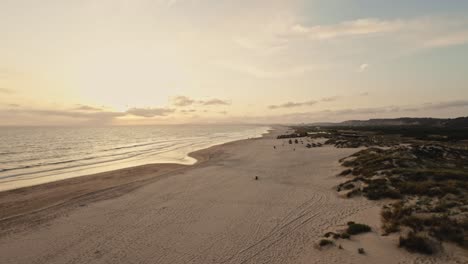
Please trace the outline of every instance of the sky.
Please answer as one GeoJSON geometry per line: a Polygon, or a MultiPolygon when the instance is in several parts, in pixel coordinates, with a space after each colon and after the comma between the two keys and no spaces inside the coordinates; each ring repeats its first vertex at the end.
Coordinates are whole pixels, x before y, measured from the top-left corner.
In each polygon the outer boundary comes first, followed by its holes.
{"type": "Polygon", "coordinates": [[[207,123],[300,123],[338,121],[357,119],[404,117],[434,117],[449,118],[468,115],[468,1],[460,0],[248,0],[90,0],[74,1],[52,0],[0,0],[0,126],[85,125],[133,125],[207,123]]]}

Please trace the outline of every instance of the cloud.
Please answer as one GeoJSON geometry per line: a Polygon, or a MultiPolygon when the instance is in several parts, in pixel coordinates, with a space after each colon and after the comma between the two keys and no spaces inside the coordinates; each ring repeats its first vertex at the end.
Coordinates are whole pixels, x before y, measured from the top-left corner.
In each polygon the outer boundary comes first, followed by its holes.
{"type": "Polygon", "coordinates": [[[186,106],[188,106],[194,104],[196,101],[188,97],[184,96],[178,96],[174,97],[172,101],[173,101],[173,105],[181,107],[186,106]]]}
{"type": "Polygon", "coordinates": [[[463,108],[468,107],[468,100],[455,100],[453,101],[438,102],[430,103],[426,103],[417,105],[395,106],[372,107],[366,108],[352,108],[333,110],[324,110],[316,112],[302,113],[291,114],[289,115],[312,116],[320,115],[329,116],[348,116],[365,115],[388,114],[399,114],[404,113],[419,112],[423,113],[432,110],[437,111],[455,108],[463,108]]]}
{"type": "Polygon", "coordinates": [[[125,116],[127,113],[117,112],[109,112],[105,111],[97,112],[85,112],[65,110],[34,109],[27,109],[15,107],[11,109],[0,110],[0,114],[5,120],[5,122],[13,124],[27,120],[31,124],[33,124],[40,120],[40,124],[56,124],[53,120],[60,118],[59,124],[88,124],[97,125],[110,124],[115,118],[125,116]]]}
{"type": "Polygon", "coordinates": [[[393,32],[397,31],[403,28],[405,24],[403,20],[383,20],[372,18],[365,18],[349,21],[345,21],[338,24],[328,25],[306,26],[299,24],[292,26],[291,31],[295,34],[308,36],[313,39],[318,39],[320,40],[329,39],[347,36],[364,35],[393,32]]]}
{"type": "MultiPolygon", "coordinates": [[[[122,117],[128,115],[133,115],[135,116],[146,117],[165,116],[176,111],[174,109],[162,108],[131,108],[124,112],[105,111],[99,108],[84,105],[80,105],[80,107],[75,108],[72,110],[61,110],[39,109],[14,109],[6,110],[7,112],[15,114],[24,114],[44,116],[60,116],[72,118],[93,119],[111,119],[117,117],[122,117]]],[[[8,106],[15,107],[20,107],[16,104],[11,104],[8,106]]]]}
{"type": "Polygon", "coordinates": [[[289,102],[278,105],[272,105],[268,106],[269,109],[273,109],[288,108],[293,108],[298,107],[315,105],[318,102],[316,101],[310,100],[312,101],[300,102],[289,102]]]}
{"type": "Polygon", "coordinates": [[[214,99],[202,100],[197,100],[190,98],[186,96],[175,96],[177,97],[173,98],[172,103],[174,106],[181,107],[189,106],[197,104],[206,106],[219,105],[228,105],[232,104],[229,101],[215,98],[214,99]]]}
{"type": "Polygon", "coordinates": [[[146,117],[165,116],[174,112],[176,111],[174,109],[164,108],[132,108],[128,110],[125,112],[128,114],[130,114],[135,116],[146,117]]]}
{"type": "Polygon", "coordinates": [[[164,108],[131,108],[124,112],[106,111],[102,109],[84,105],[79,105],[75,109],[56,110],[46,109],[22,108],[18,105],[14,104],[10,104],[8,109],[0,109],[0,116],[12,124],[18,123],[14,120],[29,120],[28,123],[36,123],[35,120],[40,120],[46,124],[55,124],[56,121],[60,124],[68,124],[101,125],[112,124],[117,118],[131,115],[146,118],[150,118],[158,116],[166,116],[174,112],[174,109],[164,108]]]}
{"type": "Polygon", "coordinates": [[[215,105],[230,105],[230,102],[224,100],[218,99],[212,99],[204,101],[199,101],[199,103],[206,106],[215,105]]]}
{"type": "Polygon", "coordinates": [[[336,24],[320,25],[304,25],[300,23],[295,23],[291,25],[288,36],[292,39],[299,37],[307,38],[310,40],[329,40],[348,37],[389,36],[400,52],[403,48],[410,51],[418,50],[426,48],[435,48],[458,45],[462,45],[468,43],[468,32],[466,29],[468,25],[468,18],[457,16],[450,17],[444,16],[427,16],[425,17],[417,17],[410,19],[398,19],[388,20],[376,18],[362,18],[354,20],[344,21],[336,24]]]}
{"type": "Polygon", "coordinates": [[[368,96],[371,94],[368,92],[362,92],[357,95],[362,96],[364,96],[362,97],[368,96]]]}
{"type": "MultiPolygon", "coordinates": [[[[303,102],[288,102],[278,105],[271,105],[267,108],[275,110],[273,109],[289,108],[293,108],[305,106],[311,106],[316,104],[319,103],[319,101],[311,100],[303,102]]],[[[332,96],[330,97],[325,97],[320,100],[320,102],[331,102],[338,100],[342,96],[332,96]]]]}
{"type": "Polygon", "coordinates": [[[72,110],[85,111],[102,111],[103,109],[91,106],[85,105],[78,105],[77,107],[72,110]]]}
{"type": "Polygon", "coordinates": [[[188,114],[195,113],[198,111],[194,109],[188,109],[190,110],[182,109],[184,110],[180,110],[180,114],[181,113],[185,115],[188,114]]]}
{"type": "Polygon", "coordinates": [[[426,110],[443,110],[453,108],[459,108],[468,107],[468,100],[454,100],[456,101],[451,101],[431,103],[426,103],[418,105],[400,106],[390,106],[367,108],[355,108],[336,110],[331,111],[329,110],[325,110],[328,114],[339,115],[367,114],[397,113],[406,112],[422,112],[426,110]]]}
{"type": "Polygon", "coordinates": [[[358,69],[358,72],[362,72],[361,73],[365,71],[369,68],[369,64],[365,63],[363,64],[361,64],[358,69]]]}
{"type": "Polygon", "coordinates": [[[464,31],[462,32],[457,32],[446,34],[442,36],[438,36],[434,38],[427,41],[426,40],[425,46],[428,47],[440,47],[451,46],[460,45],[468,43],[468,31],[464,31]]]}
{"type": "Polygon", "coordinates": [[[453,108],[464,107],[468,107],[468,100],[454,100],[456,101],[452,101],[433,103],[427,103],[422,106],[421,105],[421,109],[432,109],[436,110],[441,109],[453,108]]]}

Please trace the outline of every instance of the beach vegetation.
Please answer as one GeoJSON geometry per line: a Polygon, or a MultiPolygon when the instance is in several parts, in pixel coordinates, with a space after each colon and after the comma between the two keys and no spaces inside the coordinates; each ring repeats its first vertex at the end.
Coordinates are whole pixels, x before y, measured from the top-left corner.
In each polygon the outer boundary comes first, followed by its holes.
{"type": "Polygon", "coordinates": [[[319,242],[319,246],[322,247],[328,246],[330,245],[334,245],[334,242],[332,240],[326,239],[321,239],[319,242]]]}
{"type": "Polygon", "coordinates": [[[345,239],[350,239],[350,237],[351,237],[349,233],[345,232],[341,234],[340,237],[340,238],[345,239]]]}
{"type": "MultiPolygon", "coordinates": [[[[418,120],[422,122],[436,122],[438,126],[387,126],[383,127],[361,126],[337,126],[325,128],[302,127],[300,132],[311,132],[309,138],[326,138],[325,144],[333,145],[338,148],[366,148],[340,160],[345,169],[338,176],[346,176],[346,180],[337,186],[337,190],[350,198],[361,195],[371,200],[391,199],[391,204],[383,206],[381,213],[382,225],[385,235],[396,232],[401,232],[405,234],[401,239],[400,246],[409,250],[426,254],[437,249],[431,242],[438,241],[451,242],[466,248],[468,243],[468,141],[461,141],[468,139],[468,127],[458,125],[462,120],[465,125],[468,118],[457,120],[418,120]],[[447,125],[453,121],[457,126],[447,125]]],[[[371,231],[353,222],[340,237],[371,231]]]]}
{"type": "Polygon", "coordinates": [[[413,232],[411,232],[406,236],[401,236],[399,239],[399,246],[405,248],[410,251],[430,255],[434,253],[434,248],[431,244],[431,242],[429,238],[421,235],[419,235],[413,232]]]}
{"type": "Polygon", "coordinates": [[[371,227],[367,225],[363,224],[355,223],[348,225],[347,231],[346,232],[350,235],[355,235],[363,233],[370,232],[371,231],[371,227]]]}

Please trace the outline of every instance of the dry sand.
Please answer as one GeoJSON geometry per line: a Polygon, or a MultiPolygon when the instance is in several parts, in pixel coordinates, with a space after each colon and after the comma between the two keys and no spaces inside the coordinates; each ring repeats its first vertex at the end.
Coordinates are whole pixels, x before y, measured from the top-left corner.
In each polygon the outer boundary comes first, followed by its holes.
{"type": "Polygon", "coordinates": [[[467,253],[454,247],[435,257],[428,257],[408,253],[396,247],[396,237],[383,237],[379,235],[379,212],[380,204],[363,199],[342,199],[333,189],[342,179],[334,176],[341,171],[338,160],[355,152],[355,149],[337,149],[330,146],[308,149],[303,145],[282,144],[283,140],[275,140],[280,129],[262,138],[234,142],[197,152],[193,155],[201,161],[193,166],[171,165],[150,165],[72,179],[8,192],[0,193],[0,263],[225,263],[459,263],[467,263],[467,253]],[[325,232],[344,228],[346,222],[352,220],[370,224],[375,232],[353,237],[351,241],[342,242],[343,250],[333,247],[320,250],[314,245],[325,232]],[[367,253],[363,256],[357,253],[358,247],[364,247],[367,253]]]}

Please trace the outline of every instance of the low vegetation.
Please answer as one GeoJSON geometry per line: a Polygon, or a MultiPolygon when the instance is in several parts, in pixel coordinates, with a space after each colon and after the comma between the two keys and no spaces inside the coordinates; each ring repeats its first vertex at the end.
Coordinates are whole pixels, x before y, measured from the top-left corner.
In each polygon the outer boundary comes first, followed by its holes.
{"type": "Polygon", "coordinates": [[[371,227],[368,227],[370,226],[363,224],[353,223],[348,225],[347,232],[348,235],[355,235],[363,233],[366,233],[371,231],[371,227]]]}
{"type": "Polygon", "coordinates": [[[319,246],[322,247],[328,246],[330,245],[334,245],[334,242],[328,239],[321,239],[319,242],[319,246]]]}
{"type": "Polygon", "coordinates": [[[399,244],[399,246],[405,248],[410,251],[415,252],[426,254],[430,255],[434,253],[434,247],[431,243],[430,238],[415,234],[414,232],[410,232],[407,237],[400,237],[399,244]]]}
{"type": "MultiPolygon", "coordinates": [[[[406,243],[410,245],[402,244],[405,248],[410,248],[413,241],[419,239],[421,233],[441,241],[450,241],[462,246],[467,246],[468,226],[468,151],[466,150],[431,144],[425,145],[395,146],[387,149],[371,148],[363,150],[342,161],[343,166],[353,168],[345,173],[355,176],[351,179],[338,186],[338,191],[348,192],[349,196],[361,194],[373,200],[386,199],[400,199],[400,202],[384,207],[382,212],[383,226],[387,233],[397,232],[402,227],[408,228],[416,238],[411,237],[406,243]]],[[[430,251],[424,250],[420,253],[426,253],[430,251]]],[[[414,247],[413,251],[417,251],[418,247],[414,247]]]]}
{"type": "MultiPolygon", "coordinates": [[[[336,147],[365,148],[340,161],[346,169],[339,174],[345,181],[337,187],[337,191],[347,197],[362,195],[371,200],[391,199],[392,203],[382,208],[382,225],[386,234],[397,232],[401,234],[399,246],[413,252],[431,254],[440,249],[440,241],[452,242],[464,248],[468,248],[468,142],[462,140],[468,140],[468,129],[464,127],[403,127],[394,126],[390,127],[344,127],[320,128],[306,127],[296,128],[296,132],[307,135],[311,138],[326,138],[325,145],[332,145],[336,147]]],[[[336,235],[340,238],[348,238],[353,235],[371,231],[369,226],[348,222],[348,229],[336,235]]]]}
{"type": "Polygon", "coordinates": [[[327,232],[324,236],[325,238],[319,241],[319,246],[324,246],[321,244],[327,245],[328,241],[332,242],[333,244],[335,243],[329,239],[332,238],[335,240],[344,239],[350,239],[352,235],[356,235],[369,232],[373,229],[367,225],[353,222],[348,222],[347,227],[345,230],[334,232],[327,232]]]}

